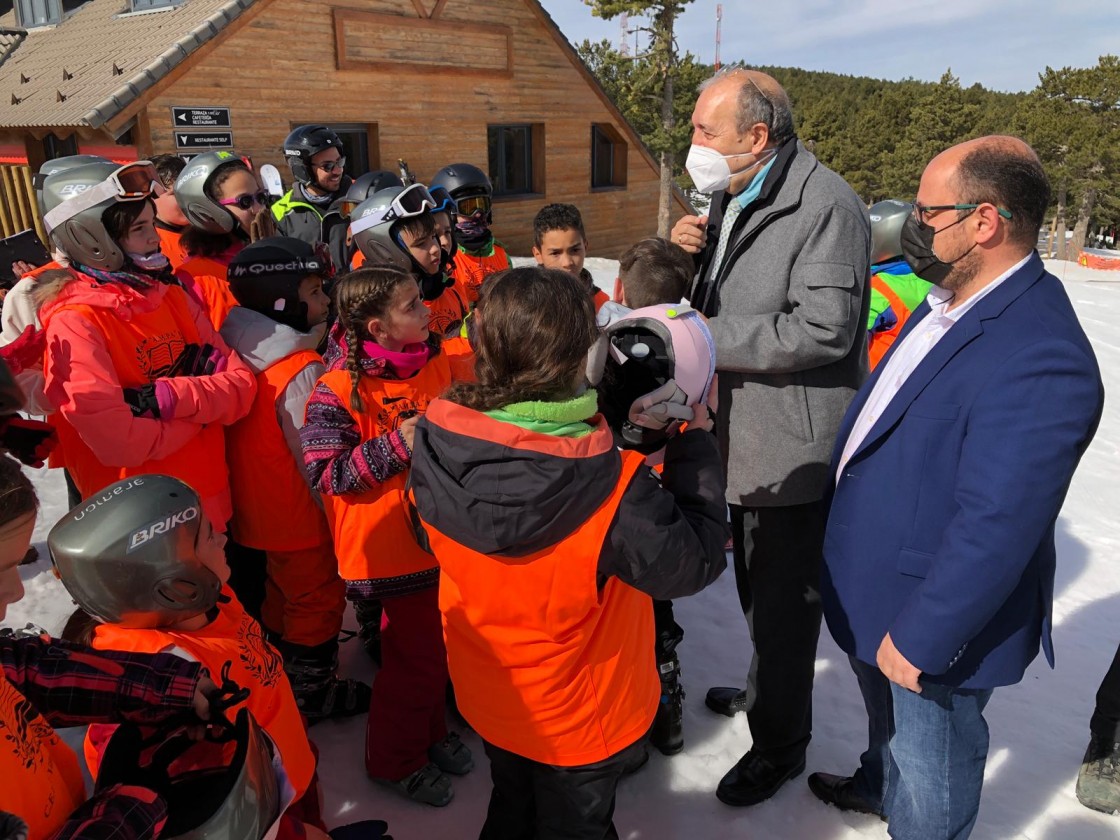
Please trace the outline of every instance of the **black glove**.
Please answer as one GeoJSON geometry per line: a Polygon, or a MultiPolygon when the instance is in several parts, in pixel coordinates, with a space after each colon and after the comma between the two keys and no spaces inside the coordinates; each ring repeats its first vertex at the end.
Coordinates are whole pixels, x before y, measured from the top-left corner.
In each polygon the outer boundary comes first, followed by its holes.
{"type": "Polygon", "coordinates": [[[160,408],[156,393],[155,382],[133,388],[123,388],[123,397],[134,417],[140,417],[156,419],[160,418],[160,408]]]}
{"type": "Polygon", "coordinates": [[[11,813],[0,811],[0,840],[28,840],[29,834],[29,827],[21,818],[11,813]]]}
{"type": "Polygon", "coordinates": [[[33,467],[42,467],[48,455],[57,443],[57,437],[54,430],[49,424],[12,415],[0,420],[0,446],[24,464],[33,467]]]}
{"type": "Polygon", "coordinates": [[[392,836],[386,833],[388,829],[387,822],[380,820],[365,820],[337,827],[327,832],[333,840],[393,840],[392,836]]]}
{"type": "Polygon", "coordinates": [[[167,377],[186,376],[204,376],[222,372],[226,369],[227,361],[224,353],[210,344],[199,345],[195,344],[187,344],[166,375],[167,377]]]}

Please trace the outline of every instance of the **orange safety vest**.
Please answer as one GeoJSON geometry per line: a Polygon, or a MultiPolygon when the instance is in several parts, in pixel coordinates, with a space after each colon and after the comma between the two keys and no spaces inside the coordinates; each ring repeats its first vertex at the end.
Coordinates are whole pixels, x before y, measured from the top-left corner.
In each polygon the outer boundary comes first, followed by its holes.
{"type": "Polygon", "coordinates": [[[458,328],[469,311],[468,305],[458,283],[445,288],[437,299],[425,303],[430,310],[429,330],[436,335],[444,336],[458,328]]]}
{"type": "MultiPolygon", "coordinates": [[[[123,478],[148,473],[171,475],[189,484],[203,500],[217,499],[221,503],[206,511],[216,529],[224,530],[230,515],[229,484],[223,428],[220,424],[208,424],[178,450],[169,455],[132,466],[103,464],[86,444],[72,425],[56,412],[56,427],[65,458],[65,464],[80,492],[86,497],[123,478]]],[[[76,310],[102,334],[121,388],[138,387],[158,379],[188,344],[202,344],[185,292],[177,287],[169,287],[161,305],[150,312],[135,313],[130,320],[120,319],[114,310],[80,304],[61,303],[50,315],[66,309],[76,310]]],[[[51,365],[49,346],[44,368],[51,365]]]]}
{"type": "Polygon", "coordinates": [[[329,544],[330,534],[323,510],[316,503],[303,472],[302,463],[297,463],[287,443],[276,413],[276,404],[293,378],[310,365],[322,362],[321,357],[312,350],[299,350],[273,364],[257,376],[257,393],[251,409],[245,417],[226,428],[226,454],[229,466],[233,513],[231,531],[238,544],[267,551],[293,551],[329,544]]]}
{"type": "Polygon", "coordinates": [[[192,257],[177,268],[176,272],[186,287],[196,294],[208,315],[215,330],[219,330],[231,309],[239,304],[230,290],[228,279],[228,265],[209,257],[192,257]]]}
{"type": "Polygon", "coordinates": [[[894,291],[879,275],[875,274],[871,278],[871,286],[887,299],[898,320],[896,324],[889,330],[872,333],[869,338],[868,350],[870,369],[874,370],[897,338],[910,315],[910,311],[894,291]]]}
{"type": "MultiPolygon", "coordinates": [[[[247,700],[228,709],[225,714],[232,721],[241,707],[245,706],[277,745],[297,799],[308,789],[317,765],[280,654],[266,640],[259,624],[248,614],[227,588],[222,594],[230,600],[218,603],[218,614],[214,621],[199,630],[181,631],[166,629],[131,629],[103,623],[96,627],[92,642],[94,649],[149,653],[159,653],[178,646],[210,671],[212,680],[219,682],[224,664],[230,663],[229,678],[239,686],[251,690],[247,700]]],[[[112,725],[92,725],[83,745],[88,766],[94,778],[112,725]]]]}
{"type": "Polygon", "coordinates": [[[486,256],[473,256],[460,249],[456,251],[453,258],[454,266],[453,272],[456,282],[456,287],[465,297],[467,304],[474,304],[478,299],[480,287],[487,276],[508,269],[510,265],[509,257],[503,246],[494,243],[492,255],[486,256]]]}
{"type": "Polygon", "coordinates": [[[496,558],[478,553],[427,525],[425,529],[441,570],[440,601],[449,666],[459,709],[482,738],[508,751],[545,764],[573,767],[601,761],[638,741],[650,728],[659,702],[660,685],[655,662],[652,599],[613,576],[600,591],[597,581],[598,559],[625,490],[645,460],[640,453],[623,452],[620,479],[611,494],[585,522],[558,544],[526,556],[496,558]]]}
{"type": "Polygon", "coordinates": [[[610,296],[600,289],[596,288],[593,292],[593,302],[596,315],[605,303],[610,301],[610,296]]]}
{"type": "Polygon", "coordinates": [[[28,824],[31,840],[37,840],[52,835],[85,799],[84,783],[77,756],[59,737],[53,728],[24,696],[6,679],[0,677],[0,778],[5,782],[0,787],[0,810],[17,815],[28,824]]]}
{"type": "MultiPolygon", "coordinates": [[[[408,472],[401,472],[365,493],[340,496],[326,495],[322,496],[338,557],[340,577],[349,581],[395,578],[427,571],[436,566],[435,559],[418,545],[404,498],[408,472]]],[[[429,360],[415,376],[404,381],[366,376],[361,376],[357,387],[366,410],[357,415],[351,407],[352,382],[348,370],[335,370],[327,373],[318,381],[331,390],[350,413],[358,427],[361,440],[366,441],[398,429],[405,417],[421,412],[451,384],[452,376],[448,355],[442,352],[429,360]]]]}
{"type": "Polygon", "coordinates": [[[177,270],[191,258],[183,247],[181,241],[183,232],[173,230],[157,225],[156,230],[160,240],[160,250],[169,260],[172,271],[177,270]]]}

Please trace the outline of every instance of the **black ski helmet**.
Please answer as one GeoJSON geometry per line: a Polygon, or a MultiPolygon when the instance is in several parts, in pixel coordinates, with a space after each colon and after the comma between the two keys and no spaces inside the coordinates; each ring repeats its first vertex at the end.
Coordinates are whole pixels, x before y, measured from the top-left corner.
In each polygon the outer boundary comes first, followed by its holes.
{"type": "MultiPolygon", "coordinates": [[[[488,176],[480,168],[468,163],[455,163],[446,166],[439,170],[432,179],[430,187],[441,187],[445,189],[457,203],[460,199],[475,196],[484,196],[491,199],[493,195],[492,184],[488,176]]],[[[487,225],[492,222],[492,213],[488,212],[486,216],[487,225]]]]}
{"type": "Polygon", "coordinates": [[[345,219],[349,219],[350,215],[357,206],[380,191],[389,188],[403,188],[404,184],[398,174],[388,170],[377,170],[365,174],[353,180],[345,195],[339,201],[338,208],[341,216],[345,219]]]}
{"type": "Polygon", "coordinates": [[[319,276],[326,282],[333,274],[333,268],[323,248],[317,248],[302,240],[291,237],[277,236],[262,239],[247,246],[234,257],[228,268],[228,278],[231,291],[240,306],[256,311],[302,332],[309,331],[306,305],[299,300],[299,286],[306,277],[319,276]]]}
{"type": "Polygon", "coordinates": [[[345,151],[339,136],[327,126],[319,124],[297,126],[286,138],[283,145],[283,150],[295,179],[304,184],[314,184],[315,180],[311,166],[311,157],[329,148],[337,148],[341,156],[345,151]]]}

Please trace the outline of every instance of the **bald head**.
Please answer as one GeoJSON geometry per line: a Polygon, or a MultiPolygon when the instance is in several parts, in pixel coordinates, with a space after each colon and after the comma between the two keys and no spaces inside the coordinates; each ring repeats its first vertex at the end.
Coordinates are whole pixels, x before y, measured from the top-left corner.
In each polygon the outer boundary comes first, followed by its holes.
{"type": "Polygon", "coordinates": [[[929,171],[940,171],[954,183],[961,203],[990,203],[1009,212],[1011,216],[1007,223],[1009,241],[1028,251],[1034,248],[1050,199],[1049,182],[1038,156],[1029,145],[1016,136],[992,135],[971,140],[951,147],[934,158],[928,167],[929,171]]]}
{"type": "Polygon", "coordinates": [[[736,128],[740,134],[744,134],[755,124],[765,124],[769,133],[769,146],[780,146],[794,136],[794,124],[790,100],[781,85],[771,76],[762,72],[739,67],[729,67],[718,72],[699,86],[701,95],[718,100],[720,107],[734,109],[736,128]]]}

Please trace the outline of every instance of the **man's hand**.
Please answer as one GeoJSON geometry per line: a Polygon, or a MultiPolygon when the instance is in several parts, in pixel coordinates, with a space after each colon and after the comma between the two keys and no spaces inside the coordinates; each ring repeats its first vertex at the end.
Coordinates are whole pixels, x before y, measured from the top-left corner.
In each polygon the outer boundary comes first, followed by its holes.
{"type": "Polygon", "coordinates": [[[888,633],[884,638],[877,652],[877,665],[887,679],[916,693],[921,693],[921,688],[919,682],[921,671],[910,663],[897,649],[888,633]]]}
{"type": "Polygon", "coordinates": [[[676,224],[671,232],[670,241],[691,254],[699,254],[706,244],[706,228],[709,216],[704,216],[684,216],[676,224]]]}

